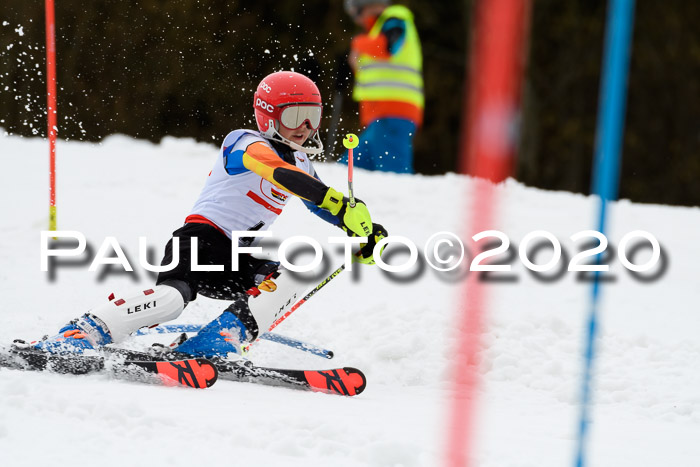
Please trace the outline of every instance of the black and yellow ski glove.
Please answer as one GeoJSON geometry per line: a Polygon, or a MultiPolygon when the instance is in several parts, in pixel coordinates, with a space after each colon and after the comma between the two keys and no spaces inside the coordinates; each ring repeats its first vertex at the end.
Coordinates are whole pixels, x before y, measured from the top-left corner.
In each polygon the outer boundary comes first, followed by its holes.
{"type": "MultiPolygon", "coordinates": [[[[360,249],[354,257],[354,261],[365,264],[373,265],[375,264],[375,260],[373,256],[375,246],[380,240],[388,236],[388,233],[382,225],[374,223],[373,226],[373,230],[372,234],[368,236],[368,242],[361,245],[360,249]]],[[[384,245],[378,254],[381,255],[387,245],[384,245]]]]}
{"type": "Polygon", "coordinates": [[[340,227],[347,232],[349,236],[369,237],[372,232],[372,220],[366,205],[361,200],[355,199],[355,206],[350,206],[349,199],[339,192],[330,187],[323,200],[318,206],[328,211],[338,219],[340,227]]]}

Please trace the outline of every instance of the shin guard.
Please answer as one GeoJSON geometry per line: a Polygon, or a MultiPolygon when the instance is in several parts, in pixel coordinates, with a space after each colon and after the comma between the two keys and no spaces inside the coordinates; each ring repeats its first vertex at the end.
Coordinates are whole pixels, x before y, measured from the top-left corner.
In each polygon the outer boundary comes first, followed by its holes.
{"type": "Polygon", "coordinates": [[[137,330],[143,327],[152,326],[175,319],[180,315],[184,308],[184,301],[180,292],[175,288],[165,285],[161,285],[117,299],[112,299],[107,303],[90,310],[89,314],[97,318],[106,325],[113,342],[120,342],[137,330]]]}

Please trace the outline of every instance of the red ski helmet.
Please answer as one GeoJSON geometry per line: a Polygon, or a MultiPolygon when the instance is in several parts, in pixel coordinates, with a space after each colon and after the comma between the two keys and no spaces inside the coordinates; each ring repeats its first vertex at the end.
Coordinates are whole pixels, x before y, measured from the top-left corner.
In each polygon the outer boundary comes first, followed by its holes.
{"type": "MultiPolygon", "coordinates": [[[[321,121],[322,101],[318,88],[312,80],[302,74],[290,71],[283,71],[269,74],[260,82],[254,95],[254,109],[257,127],[264,136],[281,141],[299,151],[300,146],[280,136],[278,132],[281,126],[291,129],[295,129],[308,122],[313,131],[309,138],[320,143],[317,136],[321,121]]],[[[304,148],[304,152],[315,153],[322,151],[322,144],[319,151],[312,148],[304,148]]]]}

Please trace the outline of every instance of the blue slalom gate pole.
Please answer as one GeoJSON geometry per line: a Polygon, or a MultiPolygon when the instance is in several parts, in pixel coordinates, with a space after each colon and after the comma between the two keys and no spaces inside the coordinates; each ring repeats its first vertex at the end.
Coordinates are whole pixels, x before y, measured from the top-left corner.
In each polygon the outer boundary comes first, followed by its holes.
{"type": "MultiPolygon", "coordinates": [[[[598,231],[605,235],[607,202],[617,198],[619,181],[619,174],[626,102],[626,90],[634,14],[635,0],[610,0],[608,5],[603,68],[597,121],[595,154],[592,192],[600,197],[598,224],[598,231]]],[[[581,467],[585,466],[586,443],[590,418],[592,371],[595,355],[595,342],[598,324],[598,311],[600,295],[600,272],[596,271],[591,293],[590,309],[587,321],[580,408],[575,466],[581,467]]],[[[597,264],[601,263],[601,253],[597,258],[597,264]]]]}

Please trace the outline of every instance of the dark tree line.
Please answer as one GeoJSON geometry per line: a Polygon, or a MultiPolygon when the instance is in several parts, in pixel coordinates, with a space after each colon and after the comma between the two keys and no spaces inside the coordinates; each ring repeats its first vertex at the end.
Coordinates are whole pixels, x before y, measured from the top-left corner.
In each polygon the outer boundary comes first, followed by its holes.
{"type": "MultiPolygon", "coordinates": [[[[217,144],[230,129],[252,126],[252,91],[265,74],[282,69],[302,70],[317,80],[325,99],[324,128],[329,126],[337,86],[349,83],[337,71],[356,27],[345,15],[340,0],[308,0],[288,2],[205,0],[108,0],[85,2],[67,0],[56,3],[59,100],[59,135],[65,139],[98,140],[108,134],[121,133],[158,142],[165,135],[186,136],[217,144]]],[[[700,3],[681,0],[638,0],[631,65],[620,196],[643,202],[700,205],[700,74],[700,31],[692,20],[700,17],[700,3]]],[[[534,0],[526,71],[523,87],[523,113],[519,157],[515,177],[532,186],[588,193],[589,189],[607,2],[600,0],[534,0]]],[[[416,167],[420,173],[433,174],[456,171],[472,0],[435,2],[403,1],[414,11],[423,46],[426,94],[425,123],[416,140],[416,167]]],[[[5,0],[0,11],[0,125],[13,134],[45,136],[45,59],[43,2],[5,0]]],[[[340,133],[359,131],[355,104],[350,98],[350,89],[342,87],[340,133]]],[[[341,145],[336,145],[329,157],[337,155],[341,145]]]]}

